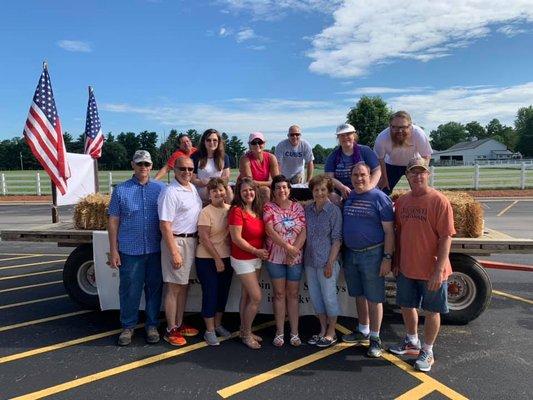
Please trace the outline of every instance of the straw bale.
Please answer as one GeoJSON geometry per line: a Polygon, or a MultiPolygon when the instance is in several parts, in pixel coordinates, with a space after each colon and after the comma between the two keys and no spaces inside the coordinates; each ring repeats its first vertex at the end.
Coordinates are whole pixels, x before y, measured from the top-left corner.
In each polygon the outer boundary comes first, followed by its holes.
{"type": "Polygon", "coordinates": [[[107,230],[108,216],[107,214],[110,201],[110,196],[97,193],[86,196],[79,201],[76,206],[74,212],[74,225],[76,229],[91,230],[107,230]]]}

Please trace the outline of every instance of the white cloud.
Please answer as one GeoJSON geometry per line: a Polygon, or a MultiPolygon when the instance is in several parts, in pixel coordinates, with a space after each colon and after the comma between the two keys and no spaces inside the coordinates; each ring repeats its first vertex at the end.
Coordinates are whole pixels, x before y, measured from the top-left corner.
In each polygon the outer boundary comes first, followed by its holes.
{"type": "Polygon", "coordinates": [[[515,36],[519,34],[526,33],[526,30],[518,28],[517,26],[511,25],[506,25],[501,27],[496,31],[510,37],[511,37],[515,36]]]}
{"type": "Polygon", "coordinates": [[[241,12],[250,12],[255,20],[275,20],[284,17],[288,11],[306,12],[309,13],[314,12],[331,13],[342,2],[339,0],[219,0],[219,2],[225,5],[228,9],[222,11],[241,12]]]}
{"type": "MultiPolygon", "coordinates": [[[[342,5],[333,13],[334,23],[315,36],[312,41],[312,48],[307,55],[313,60],[309,67],[311,71],[336,77],[352,77],[367,74],[371,66],[393,62],[398,59],[413,59],[425,62],[450,55],[455,48],[468,46],[472,41],[488,35],[492,29],[504,24],[533,21],[533,4],[530,0],[450,0],[439,2],[428,0],[420,0],[413,6],[406,5],[404,0],[377,1],[361,0],[345,0],[342,5]]],[[[508,27],[504,32],[511,32],[508,27]]]]}
{"type": "Polygon", "coordinates": [[[61,40],[57,42],[57,45],[65,50],[73,52],[92,52],[92,48],[90,44],[91,43],[81,41],[69,40],[61,40]]]}
{"type": "Polygon", "coordinates": [[[242,28],[236,35],[236,41],[239,43],[244,42],[242,41],[250,40],[256,37],[255,33],[254,33],[253,29],[249,28],[242,28]]]}
{"type": "Polygon", "coordinates": [[[219,30],[218,35],[222,37],[225,37],[232,34],[231,30],[225,27],[221,27],[219,30]]]}
{"type": "Polygon", "coordinates": [[[410,93],[426,91],[431,88],[427,87],[407,87],[403,88],[381,87],[360,87],[356,88],[346,91],[340,92],[337,94],[362,95],[381,95],[393,93],[410,93]]]}

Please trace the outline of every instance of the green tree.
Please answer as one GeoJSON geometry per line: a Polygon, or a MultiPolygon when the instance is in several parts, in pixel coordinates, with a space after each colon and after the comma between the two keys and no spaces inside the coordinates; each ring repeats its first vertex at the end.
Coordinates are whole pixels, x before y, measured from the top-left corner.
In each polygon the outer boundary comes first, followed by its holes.
{"type": "Polygon", "coordinates": [[[243,142],[236,136],[232,136],[226,146],[226,151],[230,159],[231,168],[237,168],[240,157],[245,153],[247,147],[244,147],[243,142]]]}
{"type": "Polygon", "coordinates": [[[494,118],[487,125],[487,136],[498,141],[505,144],[510,150],[515,151],[518,140],[518,135],[515,130],[511,127],[504,125],[502,125],[498,119],[494,118]]]}
{"type": "Polygon", "coordinates": [[[433,149],[438,151],[445,150],[449,148],[455,144],[466,141],[468,137],[468,133],[464,125],[460,123],[456,122],[450,122],[438,126],[436,130],[431,131],[430,138],[431,136],[431,145],[433,149]]]}
{"type": "Polygon", "coordinates": [[[314,158],[314,163],[317,164],[324,164],[326,160],[328,153],[329,148],[328,150],[319,144],[318,144],[313,147],[312,151],[315,159],[314,158]]]}
{"type": "Polygon", "coordinates": [[[348,123],[352,124],[359,131],[359,143],[373,146],[376,137],[382,130],[388,127],[389,119],[392,114],[385,101],[379,96],[372,97],[368,96],[362,96],[353,109],[352,107],[347,116],[348,123]]]}
{"type": "Polygon", "coordinates": [[[191,140],[191,141],[193,144],[193,146],[198,147],[200,142],[201,134],[199,133],[194,129],[189,129],[184,133],[188,135],[191,140]]]}
{"type": "Polygon", "coordinates": [[[162,143],[159,149],[160,156],[163,163],[165,163],[170,157],[173,152],[179,147],[178,138],[179,135],[177,130],[172,129],[169,134],[164,143],[162,143]]]}
{"type": "Polygon", "coordinates": [[[515,121],[515,128],[518,138],[516,148],[524,157],[533,157],[533,106],[530,105],[529,107],[523,107],[518,110],[517,115],[515,121]]]}
{"type": "Polygon", "coordinates": [[[117,142],[121,144],[126,150],[126,156],[128,160],[131,160],[135,151],[140,148],[139,144],[139,140],[136,134],[132,132],[126,132],[128,133],[121,132],[117,137],[117,142]]]}
{"type": "Polygon", "coordinates": [[[147,150],[151,155],[153,164],[154,164],[154,168],[160,169],[161,165],[161,158],[159,150],[157,146],[158,136],[156,132],[143,131],[138,135],[139,147],[141,149],[147,150]]]}
{"type": "Polygon", "coordinates": [[[103,145],[101,158],[99,160],[99,165],[102,169],[107,170],[127,169],[131,169],[129,162],[132,158],[127,156],[127,151],[123,144],[117,141],[110,142],[106,141],[103,145]]]}
{"type": "Polygon", "coordinates": [[[475,121],[471,121],[465,125],[465,129],[466,129],[468,133],[468,137],[471,139],[475,137],[476,139],[480,140],[488,137],[487,132],[487,131],[479,122],[475,121]]]}

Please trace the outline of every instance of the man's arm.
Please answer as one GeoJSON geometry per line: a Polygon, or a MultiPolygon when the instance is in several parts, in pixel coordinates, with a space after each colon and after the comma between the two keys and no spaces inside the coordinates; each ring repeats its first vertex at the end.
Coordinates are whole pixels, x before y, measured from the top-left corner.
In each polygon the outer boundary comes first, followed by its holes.
{"type": "Polygon", "coordinates": [[[312,160],[307,163],[307,168],[306,181],[307,183],[312,179],[314,170],[314,164],[313,160],[312,160]]]}
{"type": "Polygon", "coordinates": [[[378,188],[382,189],[386,188],[390,190],[390,188],[387,174],[386,167],[384,159],[379,159],[380,168],[381,172],[381,177],[378,183],[378,188]]]}
{"type": "Polygon", "coordinates": [[[275,155],[271,154],[270,157],[270,176],[271,178],[280,174],[279,164],[277,159],[275,155]]]}
{"type": "Polygon", "coordinates": [[[446,260],[448,259],[451,247],[452,237],[448,235],[440,238],[438,242],[437,257],[434,274],[433,275],[428,282],[428,290],[435,291],[439,289],[441,285],[442,274],[443,274],[445,270],[446,260]]]}
{"type": "Polygon", "coordinates": [[[166,177],[169,171],[169,168],[167,164],[165,164],[158,172],[155,177],[154,179],[156,180],[160,180],[164,177],[166,177]]]}
{"type": "Polygon", "coordinates": [[[162,235],[164,241],[168,249],[171,256],[171,262],[174,269],[178,269],[181,268],[183,262],[182,257],[174,240],[172,229],[172,223],[169,221],[160,221],[160,228],[162,235]]]}
{"type": "Polygon", "coordinates": [[[351,191],[352,190],[334,177],[334,172],[326,172],[325,175],[332,179],[332,181],[334,188],[335,188],[341,192],[342,196],[342,197],[346,199],[349,195],[351,191]]]}
{"type": "MultiPolygon", "coordinates": [[[[394,225],[393,221],[382,221],[382,225],[384,232],[384,253],[392,255],[394,251],[394,238],[395,234],[394,229],[394,225]]],[[[380,272],[380,276],[385,276],[391,271],[392,259],[383,258],[381,263],[380,272]]]]}
{"type": "Polygon", "coordinates": [[[381,167],[379,166],[375,167],[377,168],[372,169],[370,179],[370,183],[372,187],[376,187],[381,177],[381,167]]]}
{"type": "Polygon", "coordinates": [[[110,250],[108,260],[109,264],[111,268],[118,268],[121,264],[120,256],[118,250],[118,231],[120,223],[119,217],[113,216],[109,216],[108,221],[108,233],[110,250]]]}

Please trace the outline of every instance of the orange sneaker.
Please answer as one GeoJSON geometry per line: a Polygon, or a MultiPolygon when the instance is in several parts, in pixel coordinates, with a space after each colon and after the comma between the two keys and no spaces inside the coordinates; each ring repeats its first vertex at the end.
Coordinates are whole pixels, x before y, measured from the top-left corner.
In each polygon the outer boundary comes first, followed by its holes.
{"type": "Polygon", "coordinates": [[[183,323],[182,324],[181,326],[177,328],[178,332],[183,336],[191,337],[194,336],[198,335],[199,331],[199,330],[193,327],[183,323]]]}
{"type": "Polygon", "coordinates": [[[182,346],[186,344],[186,340],[178,330],[178,328],[174,328],[170,330],[172,331],[166,331],[164,337],[163,337],[165,341],[174,346],[182,346]]]}

